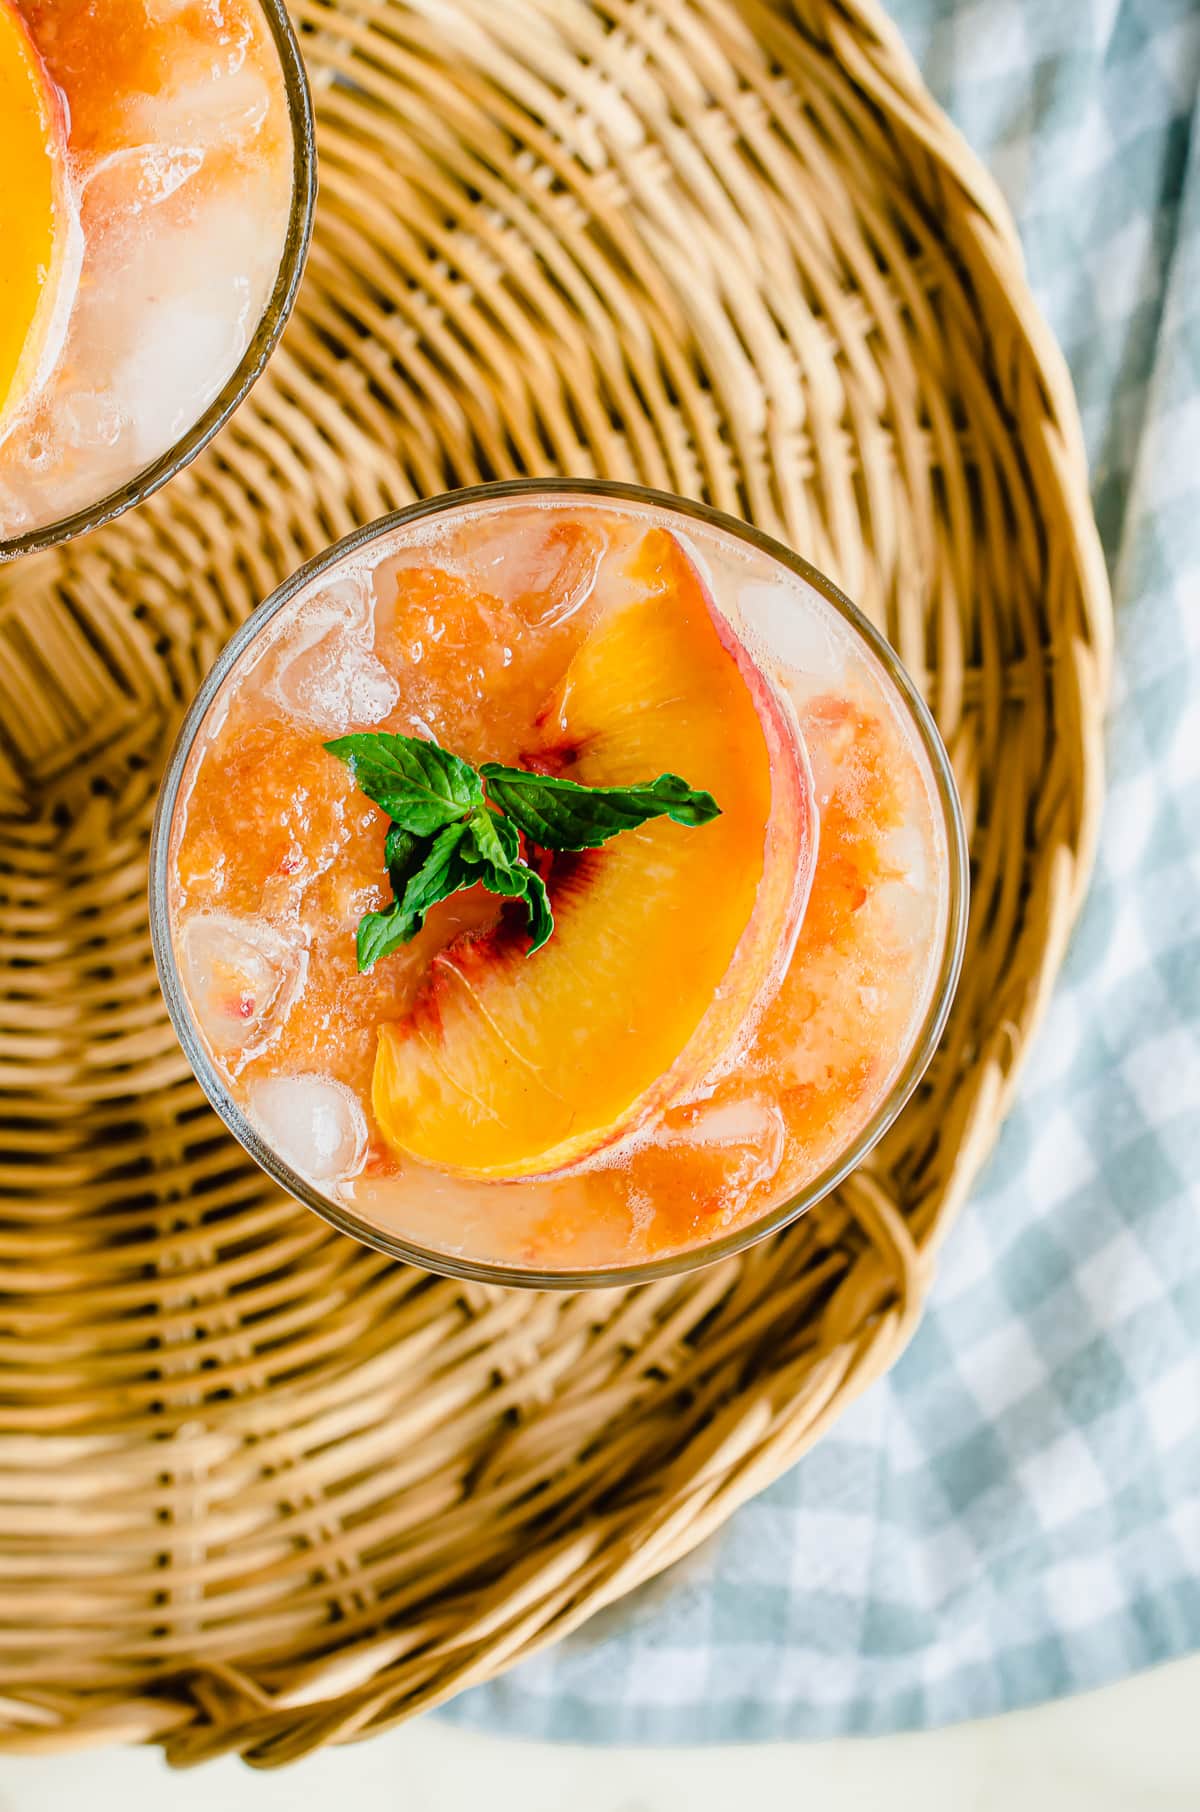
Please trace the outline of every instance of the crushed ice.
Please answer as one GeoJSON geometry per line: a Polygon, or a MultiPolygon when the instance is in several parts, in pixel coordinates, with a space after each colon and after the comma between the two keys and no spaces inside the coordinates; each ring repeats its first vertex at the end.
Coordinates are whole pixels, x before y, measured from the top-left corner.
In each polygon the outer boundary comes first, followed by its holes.
{"type": "Polygon", "coordinates": [[[283,710],[324,730],[339,731],[376,724],[389,715],[399,700],[399,686],[374,653],[373,582],[369,573],[352,571],[305,602],[290,623],[274,657],[268,659],[264,689],[283,710]]]}

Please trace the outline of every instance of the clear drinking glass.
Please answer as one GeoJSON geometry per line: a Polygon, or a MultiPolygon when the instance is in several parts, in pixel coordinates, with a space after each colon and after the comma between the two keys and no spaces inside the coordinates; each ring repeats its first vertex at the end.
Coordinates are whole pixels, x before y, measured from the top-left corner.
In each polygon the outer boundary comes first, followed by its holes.
{"type": "Polygon", "coordinates": [[[276,277],[244,354],[216,395],[171,445],[130,477],[84,506],[7,538],[0,531],[0,562],[55,546],[105,524],[147,498],[187,465],[230,418],[264,369],[288,319],[299,288],[311,236],[317,188],[317,168],[311,95],[297,39],[283,0],[257,0],[278,59],[289,126],[292,155],[291,199],[276,277]]]}
{"type": "MultiPolygon", "coordinates": [[[[782,1228],[828,1192],[860,1162],[901,1112],[933,1054],[950,1009],[964,950],[968,893],[967,849],[962,814],[946,753],[927,708],[887,642],[840,591],[799,556],[753,527],[700,504],[624,484],[595,481],[523,479],[473,488],[421,502],[355,532],[300,569],[252,614],[220,655],[185,719],[162,782],[153,834],[150,889],[151,929],[161,983],[176,1032],[205,1094],[232,1133],[261,1167],[287,1191],[343,1232],[399,1259],[452,1276],[547,1289],[624,1285],[675,1275],[728,1256],[782,1228]],[[888,695],[926,785],[939,873],[928,882],[938,896],[921,996],[880,1098],[847,1138],[800,1187],[758,1212],[677,1249],[627,1263],[605,1259],[559,1265],[502,1261],[447,1234],[444,1247],[424,1229],[421,1236],[366,1212],[340,1189],[317,1184],[301,1173],[265,1138],[224,1080],[197,1025],[181,970],[171,911],[172,860],[191,765],[229,692],[271,647],[270,626],[289,622],[286,612],[382,552],[405,546],[405,537],[439,531],[482,510],[493,523],[504,511],[557,506],[569,502],[643,513],[703,550],[745,562],[748,573],[802,588],[812,607],[869,666],[888,695]]],[[[486,1187],[519,1193],[532,1185],[513,1182],[486,1187]]]]}

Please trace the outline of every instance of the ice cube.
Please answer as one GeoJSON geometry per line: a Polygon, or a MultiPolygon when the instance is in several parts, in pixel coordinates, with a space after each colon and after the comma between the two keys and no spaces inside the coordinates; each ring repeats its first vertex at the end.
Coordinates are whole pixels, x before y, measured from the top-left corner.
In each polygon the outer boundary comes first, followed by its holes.
{"type": "Polygon", "coordinates": [[[179,154],[179,166],[134,153],[125,161],[114,160],[85,197],[85,220],[92,242],[87,284],[80,287],[72,330],[72,355],[93,390],[108,394],[128,427],[119,440],[123,462],[142,464],[160,456],[194,422],[236,368],[247,348],[278,259],[278,239],[268,230],[275,218],[264,173],[215,188],[201,174],[183,175],[194,164],[193,147],[179,154]],[[180,177],[180,193],[164,208],[161,187],[180,177]],[[161,184],[153,206],[148,205],[154,182],[161,184]]]}
{"type": "Polygon", "coordinates": [[[924,890],[928,884],[928,859],[925,838],[919,825],[915,823],[907,823],[889,832],[880,841],[879,854],[884,867],[895,871],[896,876],[905,878],[913,889],[924,890]]]}
{"type": "Polygon", "coordinates": [[[205,155],[201,146],[176,143],[166,145],[136,145],[112,152],[94,162],[85,173],[82,189],[89,215],[106,221],[121,213],[139,214],[170,198],[201,170],[205,155]]]}
{"type": "Polygon", "coordinates": [[[354,1174],[362,1164],[367,1145],[367,1126],[361,1106],[350,1088],[321,1073],[264,1078],[253,1083],[248,1095],[248,1112],[255,1126],[279,1156],[299,1174],[316,1183],[342,1180],[354,1174]]]}
{"type": "Polygon", "coordinates": [[[34,519],[30,504],[14,485],[0,482],[0,538],[14,537],[32,526],[34,519]]]}
{"type": "Polygon", "coordinates": [[[746,1145],[768,1150],[782,1137],[782,1117],[776,1104],[754,1096],[735,1097],[688,1106],[685,1119],[665,1129],[668,1139],[700,1145],[746,1145]]]}
{"type": "Polygon", "coordinates": [[[130,96],[125,109],[125,135],[128,143],[167,146],[183,144],[225,150],[251,139],[260,129],[269,112],[271,98],[265,74],[244,60],[244,51],[232,45],[225,68],[197,61],[177,66],[172,72],[174,79],[167,85],[130,96]]]}
{"type": "Polygon", "coordinates": [[[930,903],[926,894],[908,881],[886,880],[878,883],[871,893],[871,915],[880,928],[879,934],[891,948],[916,951],[929,935],[930,903]]]}
{"type": "Polygon", "coordinates": [[[838,688],[845,679],[845,652],[832,627],[821,619],[822,606],[802,589],[780,582],[755,581],[740,587],[737,603],[744,632],[758,651],[781,669],[780,676],[797,704],[826,691],[838,688]]]}
{"type": "Polygon", "coordinates": [[[235,367],[245,346],[240,299],[228,311],[198,307],[189,299],[174,296],[146,315],[135,346],[113,372],[113,391],[133,429],[130,443],[138,459],[149,462],[174,443],[216,393],[228,372],[235,367]]]}
{"type": "Polygon", "coordinates": [[[285,711],[324,730],[339,731],[376,724],[385,718],[399,701],[399,685],[373,653],[373,587],[369,573],[351,573],[305,602],[288,626],[267,669],[265,689],[285,711]]]}
{"type": "Polygon", "coordinates": [[[736,1212],[756,1186],[773,1178],[782,1160],[785,1146],[785,1126],[780,1106],[766,1098],[733,1094],[727,1088],[719,1098],[669,1111],[656,1133],[656,1143],[672,1148],[691,1146],[703,1164],[706,1191],[724,1214],[736,1212]]]}
{"type": "Polygon", "coordinates": [[[110,395],[86,391],[80,391],[62,396],[58,403],[59,420],[65,441],[70,447],[82,450],[113,446],[118,442],[124,424],[119,410],[110,395]]]}
{"type": "Polygon", "coordinates": [[[533,627],[554,628],[575,616],[591,596],[607,541],[602,532],[561,513],[529,508],[474,519],[467,530],[463,547],[454,551],[454,564],[488,594],[518,606],[526,621],[533,627]]]}
{"type": "Polygon", "coordinates": [[[178,952],[184,985],[192,1010],[215,1055],[235,1074],[251,1056],[261,1051],[283,1024],[302,985],[307,967],[307,952],[297,937],[292,939],[264,920],[237,918],[227,914],[196,913],[185,920],[178,933],[178,952]]]}

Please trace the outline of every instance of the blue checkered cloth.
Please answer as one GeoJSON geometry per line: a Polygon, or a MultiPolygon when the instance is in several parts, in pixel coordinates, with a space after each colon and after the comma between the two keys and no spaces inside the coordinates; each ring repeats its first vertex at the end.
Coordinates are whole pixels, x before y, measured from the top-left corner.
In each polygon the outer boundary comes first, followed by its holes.
{"type": "Polygon", "coordinates": [[[690,1559],[551,1650],[459,1700],[449,1714],[464,1722],[532,1736],[607,1742],[708,1742],[888,1732],[990,1714],[1102,1683],[1200,1646],[1200,111],[1200,7],[1195,0],[895,0],[894,11],[928,82],[1002,184],[1019,224],[1035,293],[1066,353],[1077,386],[1117,609],[1117,698],[1109,742],[1110,784],[1097,875],[1050,1012],[993,1160],[946,1246],[928,1314],[906,1355],[815,1450],[690,1559]]]}

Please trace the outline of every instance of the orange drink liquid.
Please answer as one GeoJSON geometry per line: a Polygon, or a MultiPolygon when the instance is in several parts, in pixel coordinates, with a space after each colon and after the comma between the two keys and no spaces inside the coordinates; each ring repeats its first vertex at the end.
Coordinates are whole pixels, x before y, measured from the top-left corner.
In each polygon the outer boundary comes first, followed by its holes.
{"type": "Polygon", "coordinates": [[[279,39],[260,0],[0,0],[0,226],[6,258],[0,281],[0,547],[96,507],[171,453],[198,423],[244,361],[275,291],[295,200],[294,97],[289,101],[279,39]]]}
{"type": "Polygon", "coordinates": [[[733,1249],[797,1213],[876,1137],[918,1078],[949,1002],[961,944],[964,897],[962,827],[937,734],[884,647],[846,602],[787,553],[727,519],[647,493],[566,485],[490,487],[414,510],[357,537],[264,605],[223,658],[186,726],[161,805],[155,852],[156,942],[169,1003],[201,1080],[237,1135],[294,1192],[357,1236],[438,1267],[525,1282],[624,1281],[733,1249]],[[416,936],[359,973],[355,926],[392,897],[383,859],[388,818],[325,743],[369,729],[429,740],[476,765],[492,761],[593,786],[631,785],[667,772],[713,794],[721,815],[695,827],[660,817],[575,854],[521,847],[543,878],[555,920],[550,940],[534,953],[522,910],[476,885],[434,905],[416,936]]]}

